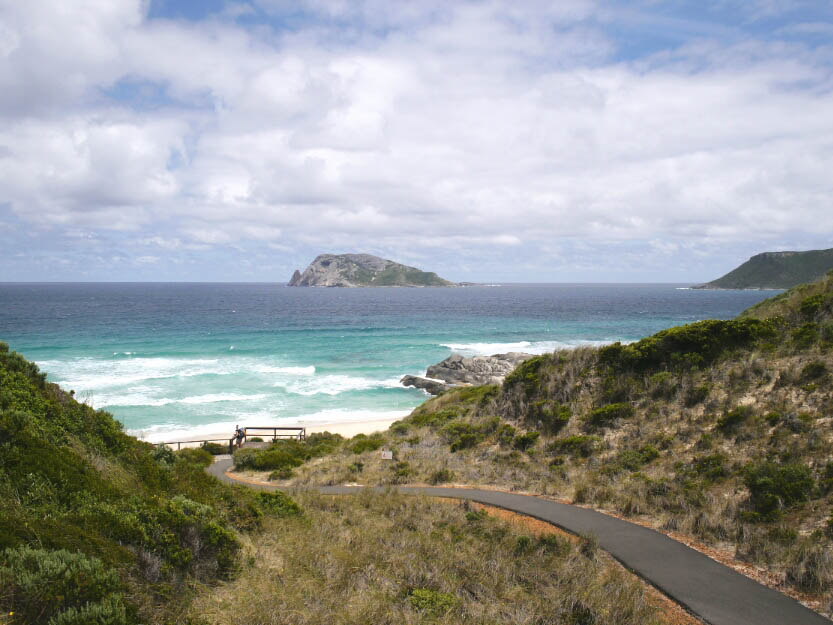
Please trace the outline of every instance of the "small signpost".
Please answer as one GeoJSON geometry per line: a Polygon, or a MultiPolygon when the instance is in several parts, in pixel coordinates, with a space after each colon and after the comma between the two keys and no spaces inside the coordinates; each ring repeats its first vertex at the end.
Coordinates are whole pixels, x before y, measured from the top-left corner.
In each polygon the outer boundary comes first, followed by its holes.
{"type": "Polygon", "coordinates": [[[382,450],[381,453],[381,458],[384,460],[392,460],[393,458],[393,452],[389,450],[382,450]]]}

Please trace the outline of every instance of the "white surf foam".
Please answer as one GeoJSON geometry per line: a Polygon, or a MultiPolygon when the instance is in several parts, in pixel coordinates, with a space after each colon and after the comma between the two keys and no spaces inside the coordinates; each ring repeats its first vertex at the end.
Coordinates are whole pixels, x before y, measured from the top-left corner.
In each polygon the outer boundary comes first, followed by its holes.
{"type": "Polygon", "coordinates": [[[615,342],[611,340],[586,340],[579,339],[567,341],[526,341],[499,343],[444,343],[440,345],[448,348],[453,352],[466,356],[489,355],[511,352],[522,352],[534,354],[543,354],[562,349],[572,349],[582,346],[602,346],[615,342]]]}
{"type": "Polygon", "coordinates": [[[129,434],[146,441],[155,443],[162,442],[182,441],[215,438],[225,441],[231,436],[237,426],[246,427],[284,427],[301,426],[306,427],[390,421],[400,419],[409,414],[411,410],[391,410],[385,411],[331,409],[300,416],[277,418],[272,414],[262,412],[244,413],[232,420],[196,425],[191,425],[180,423],[169,423],[128,430],[129,434]]]}
{"type": "Polygon", "coordinates": [[[305,396],[311,396],[323,394],[332,396],[341,394],[346,392],[368,390],[376,388],[399,388],[399,377],[382,380],[336,374],[299,379],[292,381],[284,381],[276,382],[274,386],[283,388],[290,393],[305,396]]]}
{"type": "Polygon", "coordinates": [[[245,402],[260,401],[270,396],[266,394],[247,395],[232,393],[206,394],[186,397],[178,399],[155,397],[151,394],[138,392],[128,392],[123,394],[115,393],[102,395],[90,394],[89,403],[96,408],[101,408],[115,406],[143,406],[156,407],[174,404],[197,405],[228,402],[245,402]]]}

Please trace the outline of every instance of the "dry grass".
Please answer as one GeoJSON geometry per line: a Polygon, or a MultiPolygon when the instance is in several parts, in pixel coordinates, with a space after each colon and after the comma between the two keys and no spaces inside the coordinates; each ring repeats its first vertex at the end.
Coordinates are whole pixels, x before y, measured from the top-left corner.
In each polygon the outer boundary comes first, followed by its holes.
{"type": "MultiPolygon", "coordinates": [[[[394,450],[394,461],[382,460],[379,451],[354,454],[344,448],[299,467],[285,485],[356,484],[370,485],[435,483],[439,473],[444,484],[480,486],[552,496],[581,503],[684,536],[733,554],[741,564],[764,568],[767,580],[778,580],[774,585],[802,594],[813,607],[825,614],[831,614],[833,574],[830,564],[831,544],[827,527],[833,505],[833,491],[817,493],[810,501],[784,510],[777,523],[752,524],[743,518],[749,494],[743,481],[743,466],[766,460],[798,462],[810,467],[820,485],[833,452],[833,398],[828,377],[808,383],[800,378],[809,363],[822,362],[833,373],[833,353],[819,349],[800,352],[750,352],[698,372],[673,375],[660,383],[647,377],[630,393],[635,417],[593,434],[600,438],[588,458],[546,451],[553,437],[544,435],[528,453],[500,445],[492,435],[473,447],[452,453],[440,427],[409,427],[406,432],[388,431],[386,448],[394,450]],[[726,475],[711,479],[691,472],[696,459],[719,454],[724,455],[726,475]],[[620,467],[621,452],[640,449],[649,444],[656,448],[660,456],[635,469],[620,467]],[[720,417],[736,406],[748,406],[752,416],[732,429],[719,428],[720,417]],[[689,395],[700,386],[709,388],[704,398],[692,403],[689,395]],[[779,531],[781,525],[794,531],[779,531]]],[[[572,397],[572,419],[558,437],[586,434],[583,418],[601,381],[588,370],[588,353],[583,349],[574,364],[566,353],[561,368],[541,376],[547,393],[555,393],[559,386],[568,387],[559,397],[572,397]]],[[[424,413],[458,407],[461,420],[477,425],[497,413],[500,401],[468,406],[451,393],[425,403],[419,410],[424,413]]],[[[515,419],[512,423],[523,432],[524,423],[515,419]]]]}
{"type": "Polygon", "coordinates": [[[649,600],[641,582],[591,549],[583,549],[557,536],[549,538],[537,531],[479,512],[470,506],[397,495],[364,493],[351,497],[329,497],[299,492],[298,499],[305,511],[305,517],[271,522],[262,536],[248,544],[249,564],[235,581],[202,595],[193,608],[200,621],[227,624],[386,623],[609,623],[642,625],[679,622],[667,619],[649,600]]]}

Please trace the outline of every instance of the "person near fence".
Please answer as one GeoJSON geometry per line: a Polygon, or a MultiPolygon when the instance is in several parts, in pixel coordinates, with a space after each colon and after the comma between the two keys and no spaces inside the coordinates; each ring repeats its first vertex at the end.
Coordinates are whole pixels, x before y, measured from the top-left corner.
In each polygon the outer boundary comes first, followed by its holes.
{"type": "Polygon", "coordinates": [[[238,426],[235,431],[235,437],[238,449],[242,444],[246,436],[245,429],[238,426]]]}

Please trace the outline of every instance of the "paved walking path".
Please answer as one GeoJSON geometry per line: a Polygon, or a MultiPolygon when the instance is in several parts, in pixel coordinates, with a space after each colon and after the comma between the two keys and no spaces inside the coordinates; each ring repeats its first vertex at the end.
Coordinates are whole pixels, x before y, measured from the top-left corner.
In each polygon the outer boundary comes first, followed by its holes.
{"type": "MultiPolygon", "coordinates": [[[[803,606],[792,598],[764,586],[690,548],[655,531],[595,511],[532,496],[485,490],[435,487],[395,487],[398,492],[469,500],[509,510],[545,521],[576,534],[594,534],[598,539],[599,545],[627,567],[648,581],[710,625],[830,625],[831,621],[803,606]]],[[[226,482],[242,484],[224,475],[231,466],[231,460],[222,460],[209,467],[209,472],[226,482]]],[[[336,487],[319,487],[322,494],[348,494],[357,492],[361,487],[336,487]]],[[[244,484],[261,490],[277,490],[273,486],[244,484]]]]}

